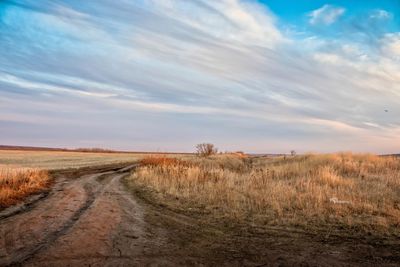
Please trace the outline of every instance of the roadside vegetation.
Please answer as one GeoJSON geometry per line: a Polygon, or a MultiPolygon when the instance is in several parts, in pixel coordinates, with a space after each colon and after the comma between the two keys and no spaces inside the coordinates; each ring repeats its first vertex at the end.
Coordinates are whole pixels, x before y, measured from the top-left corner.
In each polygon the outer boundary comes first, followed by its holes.
{"type": "Polygon", "coordinates": [[[362,232],[397,233],[400,225],[400,159],[393,157],[383,157],[367,154],[356,154],[346,153],[319,155],[295,155],[275,158],[267,157],[253,158],[245,156],[240,153],[176,159],[158,156],[142,159],[142,166],[132,173],[128,181],[132,186],[148,192],[155,199],[164,205],[188,211],[199,211],[217,218],[249,222],[256,225],[281,225],[309,227],[333,227],[339,229],[344,228],[362,232]]]}
{"type": "Polygon", "coordinates": [[[45,189],[50,186],[50,177],[47,171],[43,170],[27,168],[13,168],[5,166],[0,166],[0,209],[15,204],[23,199],[29,195],[36,193],[45,189]]]}

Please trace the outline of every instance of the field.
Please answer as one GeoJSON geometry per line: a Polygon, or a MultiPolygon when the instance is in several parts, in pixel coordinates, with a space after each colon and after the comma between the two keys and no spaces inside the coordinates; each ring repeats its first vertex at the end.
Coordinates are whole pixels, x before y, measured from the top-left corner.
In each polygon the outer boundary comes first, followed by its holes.
{"type": "Polygon", "coordinates": [[[18,167],[37,168],[49,170],[59,169],[74,168],[124,162],[133,161],[143,157],[143,154],[129,153],[101,153],[79,152],[49,151],[33,151],[11,150],[0,150],[0,166],[5,166],[9,167],[11,166],[18,167]]]}
{"type": "Polygon", "coordinates": [[[196,210],[213,215],[215,217],[247,222],[259,225],[285,225],[305,227],[345,228],[357,231],[376,233],[383,232],[399,232],[400,220],[400,159],[393,157],[382,157],[371,155],[360,155],[348,153],[270,158],[245,158],[232,155],[219,155],[208,158],[191,158],[179,160],[166,158],[147,158],[142,161],[144,166],[135,171],[130,178],[131,183],[151,191],[158,201],[183,210],[196,210]]]}
{"type": "Polygon", "coordinates": [[[259,156],[250,157],[240,153],[219,154],[206,157],[180,154],[169,155],[153,154],[75,152],[67,151],[0,151],[0,266],[243,266],[398,266],[400,257],[400,158],[347,153],[269,157],[259,156]]]}

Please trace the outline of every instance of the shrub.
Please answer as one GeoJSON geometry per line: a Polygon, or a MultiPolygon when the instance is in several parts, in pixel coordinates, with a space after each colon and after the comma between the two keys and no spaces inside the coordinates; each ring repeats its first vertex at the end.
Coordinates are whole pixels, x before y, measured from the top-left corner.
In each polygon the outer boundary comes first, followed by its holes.
{"type": "Polygon", "coordinates": [[[196,152],[199,156],[206,157],[213,155],[218,153],[218,150],[213,144],[209,143],[204,143],[196,145],[196,152]]]}

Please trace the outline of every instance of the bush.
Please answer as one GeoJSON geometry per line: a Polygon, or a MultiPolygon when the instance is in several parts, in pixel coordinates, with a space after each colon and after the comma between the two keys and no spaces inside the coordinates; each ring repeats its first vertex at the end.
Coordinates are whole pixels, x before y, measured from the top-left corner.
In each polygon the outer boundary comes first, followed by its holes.
{"type": "Polygon", "coordinates": [[[213,155],[218,153],[218,150],[213,144],[209,143],[204,143],[196,145],[196,152],[199,156],[206,157],[213,155]]]}

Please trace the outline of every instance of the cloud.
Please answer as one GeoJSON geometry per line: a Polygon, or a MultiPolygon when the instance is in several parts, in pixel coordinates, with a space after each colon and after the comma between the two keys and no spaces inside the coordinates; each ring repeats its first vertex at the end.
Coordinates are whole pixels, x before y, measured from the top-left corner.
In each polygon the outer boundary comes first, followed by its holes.
{"type": "Polygon", "coordinates": [[[342,16],[345,12],[346,11],[345,9],[341,7],[337,7],[330,5],[326,4],[320,8],[312,11],[308,14],[309,18],[309,23],[313,25],[322,24],[326,25],[330,25],[337,21],[338,18],[342,16]]]}
{"type": "Polygon", "coordinates": [[[385,20],[390,19],[394,16],[391,13],[385,10],[381,9],[375,9],[377,10],[373,10],[370,15],[370,18],[375,19],[380,19],[385,20]]]}
{"type": "Polygon", "coordinates": [[[383,52],[386,56],[395,58],[400,59],[400,33],[392,33],[390,34],[386,34],[382,40],[381,42],[382,44],[382,48],[383,52]]]}
{"type": "MultiPolygon", "coordinates": [[[[269,9],[255,1],[224,0],[220,1],[121,1],[116,4],[103,0],[98,0],[95,4],[89,1],[45,1],[43,5],[34,0],[9,6],[0,19],[0,23],[8,27],[0,27],[0,114],[0,127],[5,141],[26,144],[27,140],[38,140],[45,145],[74,145],[77,139],[90,144],[109,144],[113,147],[152,150],[162,149],[191,151],[193,144],[206,140],[217,143],[222,149],[243,149],[257,152],[274,151],[342,150],[347,149],[378,152],[398,149],[400,124],[398,120],[400,101],[398,86],[400,82],[400,65],[395,58],[397,34],[378,37],[378,49],[372,49],[369,45],[354,39],[328,40],[320,36],[309,36],[303,39],[287,35],[279,28],[276,17],[269,9]]],[[[315,14],[315,23],[332,24],[344,11],[328,15],[338,7],[325,6],[315,14]]]]}

